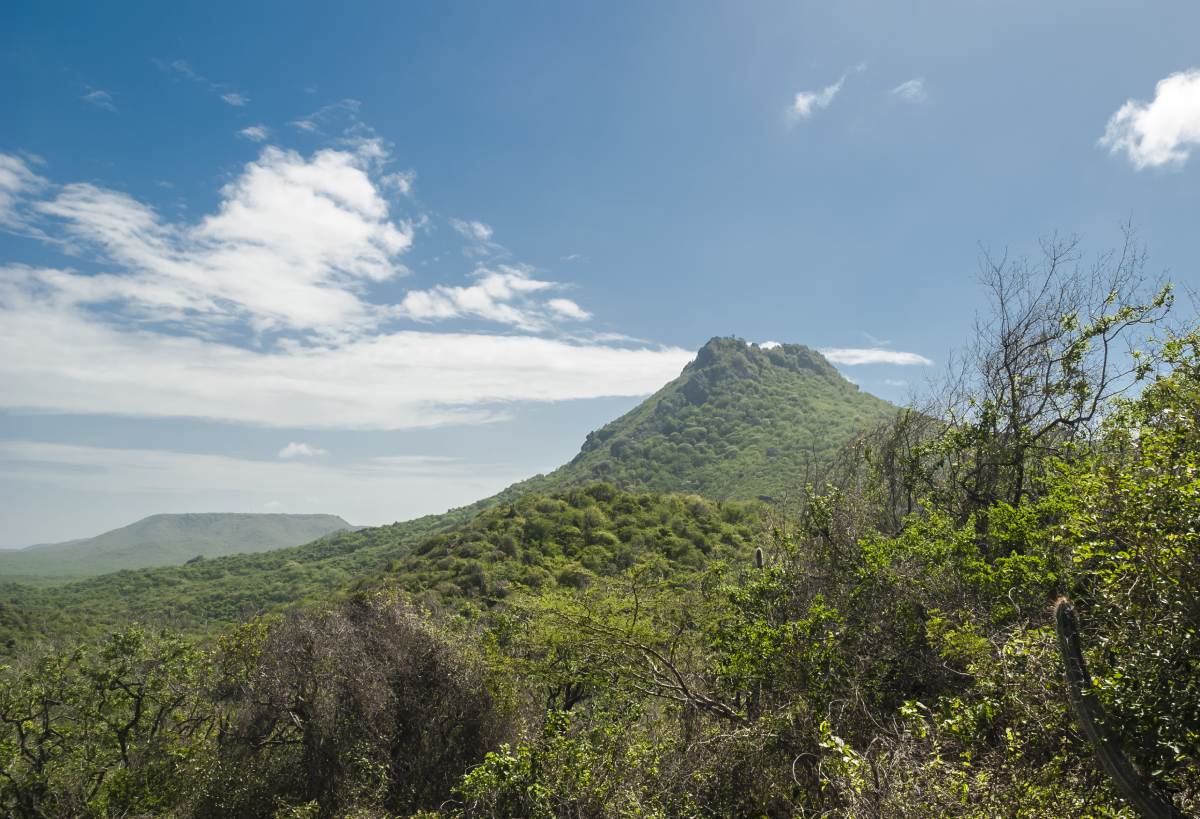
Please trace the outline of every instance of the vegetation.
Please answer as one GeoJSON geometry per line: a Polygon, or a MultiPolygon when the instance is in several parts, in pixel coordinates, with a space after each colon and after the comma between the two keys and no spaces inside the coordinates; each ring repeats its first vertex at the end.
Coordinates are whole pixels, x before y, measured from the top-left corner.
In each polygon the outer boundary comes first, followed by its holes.
{"type": "Polygon", "coordinates": [[[506,500],[450,527],[354,534],[364,542],[340,552],[341,535],[312,550],[379,555],[401,540],[410,544],[330,598],[248,621],[201,640],[134,625],[63,651],[23,652],[0,677],[0,811],[17,816],[612,816],[1013,817],[1197,815],[1200,807],[1200,331],[1136,335],[1161,330],[1171,294],[1141,287],[1137,267],[1120,254],[1081,276],[1050,247],[1042,276],[1001,267],[994,323],[982,323],[980,354],[952,383],[942,407],[900,414],[882,429],[858,437],[805,492],[800,508],[626,491],[604,482],[506,500]],[[1116,368],[1104,351],[1126,340],[1135,346],[1130,368],[1116,368]]]}
{"type": "Polygon", "coordinates": [[[265,612],[326,598],[359,576],[380,568],[391,558],[402,555],[429,534],[466,517],[461,512],[442,516],[429,516],[402,523],[354,531],[342,531],[298,547],[198,561],[179,566],[129,570],[49,587],[11,583],[0,585],[0,637],[10,654],[24,650],[32,643],[83,634],[101,635],[133,620],[169,626],[185,632],[205,632],[265,612]]]}
{"type": "Polygon", "coordinates": [[[819,353],[801,345],[787,344],[764,348],[733,338],[712,338],[679,376],[629,413],[588,435],[579,455],[556,471],[513,486],[501,498],[599,481],[611,482],[624,489],[664,492],[692,492],[714,499],[784,498],[831,466],[841,448],[860,434],[890,420],[898,410],[889,403],[866,393],[840,375],[819,353]]]}
{"type": "MultiPolygon", "coordinates": [[[[549,494],[602,481],[633,490],[701,492],[706,498],[751,500],[760,495],[781,498],[829,463],[838,445],[893,416],[895,409],[844,380],[819,354],[795,344],[765,350],[734,339],[712,339],[680,376],[629,414],[589,436],[579,456],[557,471],[514,485],[495,496],[444,514],[360,531],[342,531],[303,546],[212,558],[180,565],[128,570],[45,589],[4,574],[0,590],[0,647],[11,654],[34,640],[104,633],[132,619],[169,625],[187,632],[204,631],[262,613],[324,598],[358,578],[375,575],[404,558],[428,535],[463,524],[480,511],[517,503],[531,493],[549,494]]],[[[157,527],[139,548],[162,549],[178,532],[157,527]]],[[[440,578],[427,586],[455,585],[455,578],[440,578]]],[[[425,571],[426,560],[404,570],[425,571]]]]}
{"type": "Polygon", "coordinates": [[[90,576],[131,569],[162,565],[177,565],[193,560],[242,553],[260,552],[300,545],[337,531],[351,529],[351,525],[336,515],[248,514],[216,513],[212,514],[159,514],[92,538],[52,544],[43,544],[13,551],[0,551],[0,576],[10,581],[52,580],[90,576]]]}

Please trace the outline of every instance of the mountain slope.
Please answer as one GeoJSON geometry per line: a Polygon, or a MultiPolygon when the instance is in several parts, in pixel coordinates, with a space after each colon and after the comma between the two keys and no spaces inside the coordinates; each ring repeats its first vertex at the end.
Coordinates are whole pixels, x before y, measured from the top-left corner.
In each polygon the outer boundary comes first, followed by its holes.
{"type": "Polygon", "coordinates": [[[18,577],[63,578],[91,576],[128,569],[180,564],[197,557],[211,558],[240,553],[261,552],[304,544],[336,531],[352,529],[351,525],[336,515],[311,514],[307,515],[272,514],[206,513],[202,514],[157,514],[92,538],[32,546],[25,549],[0,553],[0,578],[11,579],[18,577]]]}
{"type": "Polygon", "coordinates": [[[588,436],[578,456],[556,471],[515,484],[495,496],[443,514],[352,532],[339,532],[302,546],[249,555],[234,555],[188,565],[126,571],[42,590],[11,583],[0,588],[0,639],[13,640],[85,629],[97,630],[129,618],[152,620],[169,618],[179,628],[198,629],[230,622],[254,613],[322,597],[393,566],[407,577],[421,577],[420,588],[437,589],[438,581],[425,568],[415,566],[408,556],[439,533],[456,543],[456,535],[468,531],[476,515],[532,494],[552,495],[602,480],[625,492],[686,492],[718,500],[752,500],[759,496],[780,497],[797,490],[858,433],[882,424],[896,409],[845,381],[818,353],[796,344],[764,349],[734,339],[712,339],[678,377],[632,411],[588,436]]]}
{"type": "Polygon", "coordinates": [[[859,390],[817,352],[802,345],[780,345],[764,348],[733,338],[712,338],[678,377],[628,413],[589,435],[575,459],[553,472],[514,485],[496,497],[507,500],[530,491],[553,491],[603,480],[630,491],[691,492],[713,499],[745,499],[783,496],[798,491],[832,461],[839,449],[860,433],[885,423],[897,410],[892,404],[859,390]]]}

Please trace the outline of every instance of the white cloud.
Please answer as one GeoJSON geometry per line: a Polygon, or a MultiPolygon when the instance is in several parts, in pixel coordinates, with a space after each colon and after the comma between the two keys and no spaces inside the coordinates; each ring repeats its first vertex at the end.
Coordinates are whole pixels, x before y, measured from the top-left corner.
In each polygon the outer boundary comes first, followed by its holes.
{"type": "Polygon", "coordinates": [[[847,366],[874,364],[887,364],[907,366],[931,366],[933,361],[916,353],[896,351],[879,348],[827,348],[819,350],[830,362],[847,366]]]}
{"type": "Polygon", "coordinates": [[[0,202],[18,218],[30,217],[45,241],[76,248],[99,272],[11,264],[0,271],[0,408],[142,417],[195,417],[262,426],[305,428],[399,429],[453,423],[481,423],[503,416],[505,403],[644,395],[676,375],[692,354],[680,349],[610,343],[609,337],[540,337],[562,320],[585,320],[588,312],[570,299],[550,297],[560,285],[534,277],[531,267],[508,265],[480,268],[467,286],[438,286],[409,292],[399,304],[382,301],[372,287],[405,273],[397,258],[412,242],[413,226],[394,219],[378,182],[386,156],[377,142],[359,141],[353,150],[321,150],[308,157],[269,146],[222,189],[218,207],[208,215],[189,224],[167,221],[149,206],[123,193],[81,182],[55,187],[9,156],[0,163],[0,202]],[[404,330],[398,321],[479,318],[518,330],[514,335],[404,330]]]}
{"type": "Polygon", "coordinates": [[[259,124],[257,125],[249,126],[238,131],[238,135],[255,142],[264,142],[269,136],[269,130],[266,125],[259,124]]]}
{"type": "Polygon", "coordinates": [[[907,102],[917,103],[927,101],[928,95],[923,78],[914,78],[904,82],[892,89],[890,93],[894,96],[907,102]]]}
{"type": "Polygon", "coordinates": [[[563,298],[555,298],[550,300],[545,304],[550,310],[562,317],[579,321],[585,321],[591,319],[591,314],[582,308],[575,302],[571,300],[563,298]]]}
{"type": "Polygon", "coordinates": [[[485,243],[490,241],[493,235],[493,229],[488,225],[480,221],[469,221],[453,218],[449,220],[451,225],[455,230],[466,238],[485,243]]]}
{"type": "MultiPolygon", "coordinates": [[[[53,486],[58,491],[113,498],[113,487],[120,487],[119,504],[129,511],[129,520],[161,511],[257,511],[263,509],[282,512],[339,514],[353,524],[382,524],[469,503],[493,493],[526,475],[512,467],[417,455],[396,455],[339,462],[256,459],[160,450],[92,447],[5,439],[0,442],[0,479],[53,486]]],[[[46,530],[44,520],[37,525],[37,538],[76,537],[95,532],[46,530]]]]}
{"type": "Polygon", "coordinates": [[[555,401],[606,396],[634,396],[650,393],[677,374],[693,354],[680,348],[622,348],[536,337],[402,331],[322,344],[284,343],[267,352],[197,337],[166,334],[144,328],[118,329],[100,322],[78,308],[32,290],[20,279],[25,270],[8,268],[0,278],[0,360],[0,406],[12,409],[150,417],[194,417],[273,427],[395,429],[490,421],[498,416],[493,404],[517,401],[555,401]]]}
{"type": "Polygon", "coordinates": [[[236,92],[221,94],[221,99],[229,105],[237,107],[242,107],[248,104],[250,100],[247,96],[236,92]]]}
{"type": "Polygon", "coordinates": [[[23,227],[24,219],[18,212],[18,205],[26,197],[43,189],[48,182],[32,171],[25,161],[16,156],[0,153],[0,227],[17,229],[23,227]]]}
{"type": "Polygon", "coordinates": [[[321,131],[323,126],[329,126],[339,121],[349,130],[358,125],[360,130],[366,129],[358,119],[358,113],[361,107],[361,101],[351,98],[347,98],[326,105],[306,116],[299,118],[291,123],[296,128],[307,133],[317,133],[321,131]]]}
{"type": "Polygon", "coordinates": [[[761,349],[766,350],[774,349],[782,346],[780,342],[774,341],[766,341],[762,342],[758,345],[761,349]]]}
{"type": "Polygon", "coordinates": [[[118,110],[110,94],[104,90],[94,89],[83,95],[82,100],[93,106],[107,111],[114,112],[118,110]]]}
{"type": "Polygon", "coordinates": [[[787,110],[788,120],[792,123],[810,118],[820,110],[829,107],[842,88],[850,73],[859,73],[866,70],[867,66],[865,62],[854,66],[845,73],[834,83],[818,91],[805,91],[797,93],[792,103],[787,110]]]}
{"type": "Polygon", "coordinates": [[[290,442],[279,451],[278,457],[284,459],[303,457],[316,457],[329,454],[327,450],[302,442],[290,442]]]}
{"type": "Polygon", "coordinates": [[[843,76],[836,82],[818,91],[806,91],[797,93],[789,110],[789,114],[793,120],[807,119],[820,110],[828,107],[840,91],[847,77],[843,76]]]}
{"type": "Polygon", "coordinates": [[[385,187],[389,188],[403,195],[407,195],[411,193],[416,177],[415,171],[403,171],[383,175],[380,179],[381,184],[385,187]]]}
{"type": "Polygon", "coordinates": [[[1157,83],[1154,99],[1149,103],[1130,99],[1111,117],[1099,144],[1114,153],[1124,151],[1136,169],[1182,163],[1187,160],[1193,148],[1200,145],[1200,67],[1172,74],[1157,83]]]}
{"type": "Polygon", "coordinates": [[[474,317],[530,330],[540,330],[546,326],[545,310],[533,300],[533,294],[553,288],[557,283],[532,278],[528,269],[509,265],[501,265],[497,269],[481,268],[476,271],[476,283],[467,287],[438,285],[431,289],[409,291],[396,309],[396,314],[418,321],[425,322],[467,317],[474,317]]]}
{"type": "Polygon", "coordinates": [[[221,191],[222,200],[216,212],[191,225],[165,223],[153,209],[124,194],[84,183],[65,185],[54,199],[36,204],[37,210],[60,221],[63,232],[120,272],[84,276],[60,271],[44,281],[57,289],[61,297],[83,303],[123,301],[131,314],[181,321],[196,317],[249,319],[258,330],[288,328],[345,331],[375,323],[374,309],[359,297],[363,287],[404,273],[396,258],[412,244],[411,226],[390,220],[388,204],[371,181],[369,160],[353,152],[326,149],[308,158],[269,146],[221,191]]]}
{"type": "Polygon", "coordinates": [[[901,388],[908,386],[909,382],[903,379],[884,379],[883,383],[888,386],[901,388]]]}

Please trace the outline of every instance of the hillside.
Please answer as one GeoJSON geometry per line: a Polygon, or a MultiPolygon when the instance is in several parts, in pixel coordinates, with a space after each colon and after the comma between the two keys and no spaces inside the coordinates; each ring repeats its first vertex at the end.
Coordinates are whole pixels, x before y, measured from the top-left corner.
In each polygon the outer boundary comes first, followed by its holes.
{"type": "Polygon", "coordinates": [[[452,540],[481,512],[513,504],[530,494],[551,495],[602,481],[624,491],[695,494],[715,501],[782,497],[800,488],[852,437],[885,421],[895,408],[843,379],[821,355],[798,344],[765,349],[729,337],[708,341],[678,377],[626,415],[588,435],[578,456],[556,471],[518,483],[494,496],[443,514],[351,532],[338,532],[302,546],[205,560],[194,564],[123,571],[44,590],[12,582],[0,588],[0,639],[17,641],[87,629],[101,631],[127,619],[168,620],[179,627],[193,630],[235,621],[244,616],[322,597],[390,567],[401,566],[402,586],[421,589],[436,588],[445,566],[409,563],[409,554],[440,532],[452,540]]]}
{"type": "Polygon", "coordinates": [[[25,549],[0,553],[0,578],[11,580],[27,577],[60,579],[92,576],[129,569],[182,564],[197,557],[210,558],[242,553],[256,553],[304,544],[334,532],[353,528],[344,520],[336,515],[304,514],[193,513],[189,514],[157,514],[92,538],[32,546],[25,549]]]}
{"type": "Polygon", "coordinates": [[[551,491],[598,481],[610,482],[624,489],[663,492],[693,492],[712,499],[778,498],[795,492],[829,465],[837,451],[859,433],[885,423],[897,410],[890,403],[864,392],[845,378],[819,353],[803,345],[786,344],[764,348],[733,338],[712,338],[676,378],[630,412],[588,435],[578,455],[560,469],[514,485],[497,496],[506,501],[530,491],[551,491]]]}
{"type": "Polygon", "coordinates": [[[749,558],[754,537],[760,530],[762,502],[710,501],[695,495],[623,492],[610,484],[594,484],[552,494],[531,494],[483,512],[465,524],[423,540],[408,556],[390,562],[385,571],[355,583],[357,589],[382,585],[429,596],[440,605],[468,610],[477,605],[490,606],[519,591],[581,588],[594,577],[613,576],[639,563],[658,562],[672,574],[703,568],[713,558],[749,558]]]}

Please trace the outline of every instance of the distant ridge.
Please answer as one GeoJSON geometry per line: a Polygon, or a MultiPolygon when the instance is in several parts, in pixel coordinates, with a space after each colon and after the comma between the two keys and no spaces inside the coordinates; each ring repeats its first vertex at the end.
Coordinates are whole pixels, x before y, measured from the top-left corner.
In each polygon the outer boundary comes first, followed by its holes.
{"type": "Polygon", "coordinates": [[[157,514],[95,537],[58,543],[40,544],[23,549],[0,552],[0,580],[76,578],[129,569],[181,564],[196,558],[209,558],[241,553],[253,553],[300,545],[337,531],[352,529],[351,525],[336,515],[316,514],[188,513],[184,514],[157,514]]]}

